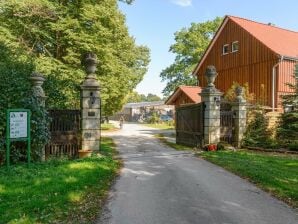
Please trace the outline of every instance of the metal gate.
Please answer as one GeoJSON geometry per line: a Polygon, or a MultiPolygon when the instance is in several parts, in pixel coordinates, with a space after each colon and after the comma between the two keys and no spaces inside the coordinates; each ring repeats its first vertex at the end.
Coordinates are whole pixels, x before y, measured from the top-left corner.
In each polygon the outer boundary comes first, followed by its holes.
{"type": "Polygon", "coordinates": [[[80,110],[49,110],[49,115],[51,118],[50,129],[51,135],[51,139],[49,143],[45,147],[45,154],[46,158],[52,156],[59,157],[64,155],[69,157],[74,158],[78,156],[78,151],[81,145],[80,136],[80,124],[81,114],[80,110]]]}
{"type": "Polygon", "coordinates": [[[203,141],[203,137],[204,127],[203,123],[204,118],[203,113],[204,115],[204,107],[203,102],[199,104],[182,106],[176,109],[176,143],[191,146],[202,147],[203,141]]]}
{"type": "Polygon", "coordinates": [[[230,104],[226,102],[222,102],[220,105],[220,141],[225,142],[232,144],[233,139],[234,125],[234,113],[233,113],[231,104],[230,104]]]}

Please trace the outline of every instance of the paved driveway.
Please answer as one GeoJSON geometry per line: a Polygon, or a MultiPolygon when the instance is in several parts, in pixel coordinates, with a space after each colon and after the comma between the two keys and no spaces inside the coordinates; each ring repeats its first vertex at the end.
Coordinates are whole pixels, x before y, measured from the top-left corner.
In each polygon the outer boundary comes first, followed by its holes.
{"type": "Polygon", "coordinates": [[[175,151],[164,145],[153,137],[157,130],[133,124],[125,124],[123,130],[110,134],[115,140],[124,162],[124,166],[121,175],[114,185],[107,203],[103,210],[101,217],[97,223],[102,224],[214,224],[298,224],[297,213],[282,202],[272,197],[246,181],[210,163],[195,157],[190,152],[181,152],[175,151]]]}

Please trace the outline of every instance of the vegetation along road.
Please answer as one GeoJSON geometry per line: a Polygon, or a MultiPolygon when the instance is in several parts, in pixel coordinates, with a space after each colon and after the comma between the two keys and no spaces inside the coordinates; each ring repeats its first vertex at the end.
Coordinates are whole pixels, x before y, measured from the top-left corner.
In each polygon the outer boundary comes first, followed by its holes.
{"type": "Polygon", "coordinates": [[[290,224],[298,222],[295,210],[261,190],[252,184],[217,166],[194,156],[191,152],[183,151],[178,152],[166,146],[152,136],[161,131],[155,129],[134,124],[125,124],[121,131],[109,133],[116,143],[124,162],[124,167],[110,194],[109,199],[102,212],[101,218],[98,220],[98,224],[114,224],[118,223],[125,224],[153,224],[162,223],[181,224],[208,223],[251,224],[290,224]]]}

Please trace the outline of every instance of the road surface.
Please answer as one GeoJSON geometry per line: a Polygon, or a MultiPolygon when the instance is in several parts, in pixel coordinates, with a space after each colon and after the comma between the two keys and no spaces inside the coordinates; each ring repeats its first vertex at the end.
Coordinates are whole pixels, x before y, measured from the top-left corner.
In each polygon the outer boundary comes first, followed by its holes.
{"type": "Polygon", "coordinates": [[[108,200],[97,223],[102,224],[224,224],[298,224],[298,219],[296,211],[253,185],[237,176],[232,174],[217,166],[194,156],[189,152],[178,152],[164,145],[153,137],[157,130],[134,124],[125,124],[122,130],[111,134],[117,145],[124,162],[124,167],[111,192],[108,200]]]}

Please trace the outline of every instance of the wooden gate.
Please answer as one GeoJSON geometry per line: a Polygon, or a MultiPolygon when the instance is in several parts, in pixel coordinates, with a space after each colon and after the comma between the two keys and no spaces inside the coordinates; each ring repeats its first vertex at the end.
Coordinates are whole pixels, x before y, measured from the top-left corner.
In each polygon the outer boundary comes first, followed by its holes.
{"type": "Polygon", "coordinates": [[[204,128],[203,121],[204,107],[203,102],[199,104],[182,106],[176,109],[176,140],[177,144],[181,144],[191,146],[202,147],[203,141],[203,136],[204,128]]]}
{"type": "Polygon", "coordinates": [[[230,104],[226,102],[222,102],[220,105],[220,141],[225,142],[232,144],[233,139],[234,125],[234,117],[231,104],[230,104]]]}
{"type": "Polygon", "coordinates": [[[57,157],[64,156],[64,155],[75,159],[78,155],[78,151],[81,145],[80,136],[80,122],[81,114],[80,110],[49,110],[49,115],[51,118],[50,129],[51,135],[51,139],[49,143],[45,147],[45,154],[46,158],[52,156],[57,157]]]}

